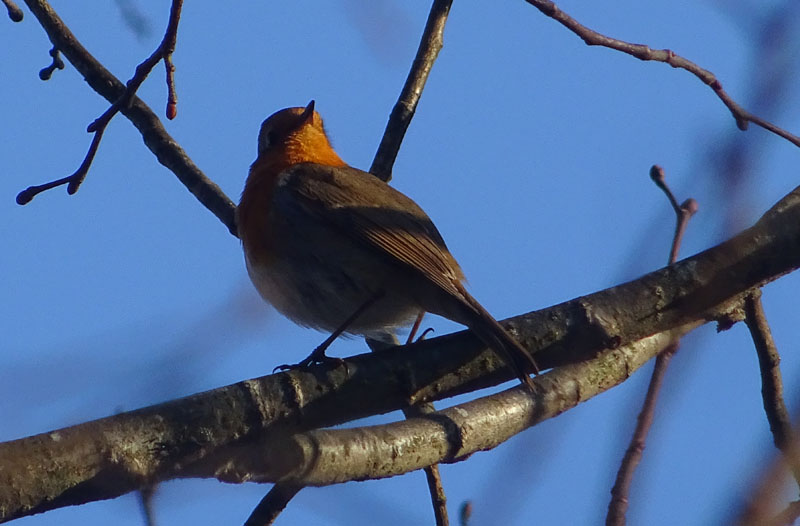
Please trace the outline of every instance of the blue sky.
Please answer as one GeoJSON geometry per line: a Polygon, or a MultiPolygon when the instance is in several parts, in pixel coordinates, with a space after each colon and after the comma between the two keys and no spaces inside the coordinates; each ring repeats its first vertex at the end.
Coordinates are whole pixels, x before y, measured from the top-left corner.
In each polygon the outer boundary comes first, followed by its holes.
{"type": "MultiPolygon", "coordinates": [[[[651,164],[661,164],[679,200],[692,196],[701,204],[684,240],[682,255],[691,255],[732,235],[726,225],[745,227],[796,185],[797,148],[757,128],[742,133],[712,91],[686,72],[590,46],[522,1],[509,2],[455,2],[445,33],[445,42],[396,163],[392,184],[416,200],[433,218],[468,277],[471,291],[498,319],[540,308],[631,279],[664,265],[675,220],[666,200],[647,177],[651,164]],[[738,195],[730,198],[722,153],[730,146],[749,153],[749,171],[738,195]]],[[[5,140],[1,142],[0,215],[5,249],[0,257],[0,325],[4,366],[0,370],[0,440],[11,440],[266,374],[277,364],[300,360],[325,336],[293,325],[262,303],[248,282],[238,241],[152,156],[131,124],[119,116],[110,124],[87,180],[74,197],[56,188],[21,208],[13,199],[22,188],[68,175],[79,166],[91,139],[84,128],[108,106],[69,65],[44,83],[36,75],[48,62],[49,41],[28,11],[22,24],[1,21],[5,140]]],[[[368,168],[415,52],[430,3],[426,1],[329,2],[186,3],[175,56],[179,117],[165,126],[199,166],[236,201],[255,153],[258,124],[275,110],[315,100],[340,155],[355,167],[368,168]]],[[[744,325],[718,335],[710,325],[687,337],[668,374],[653,433],[631,496],[630,523],[699,525],[728,522],[742,505],[741,497],[774,452],[761,404],[756,356],[744,325]]],[[[461,502],[473,501],[473,524],[594,524],[603,522],[609,492],[649,376],[649,366],[625,384],[484,454],[442,468],[453,519],[461,502]]],[[[769,33],[777,48],[763,55],[756,52],[760,28],[780,2],[565,2],[558,5],[586,25],[617,38],[670,49],[715,72],[731,96],[751,110],[773,105],[765,117],[796,133],[800,130],[799,98],[790,92],[766,101],[757,97],[778,71],[789,84],[797,80],[792,61],[800,43],[797,7],[785,14],[785,34],[769,33]]],[[[370,524],[379,516],[384,524],[432,524],[422,473],[304,491],[290,505],[278,524],[370,524]]],[[[117,3],[54,2],[54,6],[83,44],[123,81],[160,41],[170,2],[132,2],[151,24],[149,36],[137,37],[125,24],[117,3]]],[[[159,524],[241,524],[268,487],[191,480],[160,486],[155,501],[159,524]]],[[[800,278],[792,274],[765,288],[763,301],[783,358],[788,404],[794,409],[798,380],[796,300],[800,278]]],[[[141,524],[136,500],[132,495],[19,520],[18,524],[141,524]]],[[[161,116],[167,99],[160,65],[138,93],[161,116]]],[[[366,351],[360,340],[337,343],[331,353],[345,356],[366,351]]],[[[425,322],[441,335],[458,326],[432,317],[425,322]]],[[[393,413],[369,422],[401,418],[393,413]]]]}

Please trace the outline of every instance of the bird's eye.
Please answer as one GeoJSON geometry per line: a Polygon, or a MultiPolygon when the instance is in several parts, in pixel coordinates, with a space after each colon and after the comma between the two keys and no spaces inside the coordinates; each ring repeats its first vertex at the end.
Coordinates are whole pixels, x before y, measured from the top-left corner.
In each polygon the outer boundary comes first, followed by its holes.
{"type": "Polygon", "coordinates": [[[275,144],[276,140],[276,134],[272,129],[263,128],[259,136],[259,150],[264,151],[268,149],[271,145],[275,144]]]}

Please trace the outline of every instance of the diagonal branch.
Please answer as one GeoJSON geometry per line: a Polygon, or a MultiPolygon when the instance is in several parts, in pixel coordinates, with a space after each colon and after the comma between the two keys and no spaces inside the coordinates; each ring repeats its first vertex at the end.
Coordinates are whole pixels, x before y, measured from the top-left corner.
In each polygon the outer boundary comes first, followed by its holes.
{"type": "MultiPolygon", "coordinates": [[[[252,467],[254,443],[262,446],[289,434],[329,426],[406,407],[410,402],[431,401],[511,379],[502,361],[467,331],[347,359],[347,368],[321,366],[249,380],[216,390],[52,432],[0,444],[0,522],[60,507],[114,497],[153,483],[178,477],[211,476],[226,480],[241,480],[241,475],[229,469],[243,455],[252,467]]],[[[620,348],[656,334],[728,316],[747,291],[800,267],[800,186],[771,208],[754,226],[731,239],[697,255],[624,284],[505,321],[506,325],[545,369],[597,358],[603,349],[620,348]]],[[[630,373],[624,360],[622,372],[613,367],[596,371],[595,383],[623,381],[630,373]]]]}
{"type": "Polygon", "coordinates": [[[581,24],[563,11],[553,2],[549,0],[524,0],[545,15],[555,20],[577,35],[589,46],[602,46],[626,53],[644,61],[655,61],[667,63],[674,68],[683,69],[693,74],[701,81],[710,87],[731,113],[736,121],[737,127],[741,130],[746,131],[749,121],[787,140],[796,146],[800,147],[800,137],[795,135],[747,111],[731,98],[729,94],[723,89],[722,84],[711,71],[705,69],[668,49],[655,50],[646,45],[632,43],[609,37],[593,30],[581,24]]]}
{"type": "MultiPolygon", "coordinates": [[[[141,99],[134,95],[128,104],[118,110],[129,119],[140,132],[146,145],[155,155],[159,162],[175,174],[178,178],[201,203],[219,218],[232,234],[237,235],[234,216],[235,205],[216,184],[205,176],[173,138],[169,135],[156,115],[141,99]]],[[[64,23],[46,0],[24,0],[46,32],[51,42],[75,68],[95,91],[112,103],[118,101],[125,91],[125,86],[88,52],[64,23]]]]}
{"type": "Polygon", "coordinates": [[[398,100],[391,112],[384,134],[369,171],[381,179],[388,182],[392,176],[392,168],[403,139],[412,119],[426,82],[437,56],[443,45],[443,33],[452,2],[452,0],[434,0],[426,24],[417,53],[398,100]]]}
{"type": "MultiPolygon", "coordinates": [[[[83,182],[93,161],[106,128],[115,115],[124,107],[129,105],[133,96],[155,66],[162,59],[169,61],[176,44],[177,32],[183,0],[173,0],[166,31],[162,41],[156,49],[147,59],[137,66],[134,76],[129,80],[123,93],[104,113],[88,126],[87,131],[94,134],[89,150],[79,168],[72,175],[41,185],[31,186],[17,195],[16,202],[21,205],[26,204],[41,192],[66,184],[69,195],[75,194],[83,182]]],[[[58,56],[58,49],[55,45],[50,53],[53,57],[53,65],[41,71],[39,77],[48,78],[54,68],[63,64],[58,56]]],[[[174,88],[171,78],[172,72],[168,66],[167,73],[170,100],[174,99],[174,88]]]]}
{"type": "Polygon", "coordinates": [[[272,488],[259,503],[245,522],[243,526],[268,526],[274,523],[280,513],[284,510],[288,503],[303,487],[303,485],[279,482],[275,484],[272,488]]]}

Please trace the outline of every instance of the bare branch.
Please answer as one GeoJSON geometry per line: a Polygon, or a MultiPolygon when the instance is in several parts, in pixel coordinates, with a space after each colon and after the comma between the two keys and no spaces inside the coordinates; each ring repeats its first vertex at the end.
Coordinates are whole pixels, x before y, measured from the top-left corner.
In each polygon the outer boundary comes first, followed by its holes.
{"type": "Polygon", "coordinates": [[[460,526],[468,526],[470,520],[472,516],[473,508],[471,501],[465,501],[461,506],[459,512],[459,518],[460,526]]]}
{"type": "MultiPolygon", "coordinates": [[[[118,496],[156,482],[177,477],[214,476],[224,480],[241,480],[243,475],[234,470],[241,455],[252,468],[254,441],[262,440],[259,451],[285,434],[323,427],[407,407],[409,401],[430,401],[510,379],[511,374],[502,361],[467,331],[347,360],[349,376],[342,367],[317,367],[255,379],[167,403],[39,435],[0,444],[0,521],[74,504],[118,496]]],[[[625,379],[632,372],[629,358],[615,362],[613,348],[630,346],[643,338],[725,317],[747,291],[800,267],[800,186],[770,209],[755,225],[730,240],[697,255],[628,283],[505,321],[505,325],[533,353],[544,368],[601,357],[609,361],[588,380],[605,389],[625,379]]],[[[430,425],[430,417],[419,418],[430,425]]]]}
{"type": "MultiPolygon", "coordinates": [[[[442,482],[438,464],[428,465],[423,467],[428,488],[435,520],[436,526],[449,526],[449,518],[446,505],[447,500],[442,482]]],[[[418,418],[423,418],[427,415],[435,413],[435,409],[432,403],[421,403],[402,410],[407,419],[418,418]]]]}
{"type": "Polygon", "coordinates": [[[780,366],[780,356],[774,341],[760,300],[761,290],[756,290],[745,298],[744,306],[745,312],[745,322],[751,334],[758,355],[762,384],[762,395],[764,407],[773,437],[775,446],[785,455],[791,466],[796,481],[800,484],[800,467],[791,455],[793,434],[790,417],[783,398],[783,387],[780,366]]]}
{"type": "Polygon", "coordinates": [[[554,3],[549,0],[524,0],[544,14],[560,23],[578,36],[589,46],[602,46],[626,53],[644,61],[655,61],[667,63],[674,68],[683,69],[691,73],[704,83],[710,87],[732,114],[740,130],[746,130],[749,121],[787,140],[796,146],[800,147],[800,138],[777,126],[747,111],[732,99],[724,90],[721,83],[714,74],[668,49],[655,50],[646,45],[630,43],[603,35],[581,24],[563,11],[554,3]]]}
{"type": "MultiPolygon", "coordinates": [[[[657,400],[669,363],[680,346],[677,339],[657,357],[644,402],[637,419],[637,423],[631,440],[622,460],[614,485],[611,491],[612,497],[609,504],[606,522],[607,526],[623,526],[626,522],[626,514],[628,507],[628,497],[633,477],[642,457],[649,431],[652,426],[657,400]]],[[[668,264],[674,264],[677,260],[679,249],[688,221],[699,210],[696,201],[690,197],[681,206],[666,182],[663,169],[655,164],[650,171],[650,177],[666,195],[676,215],[676,228],[671,245],[668,264]]]]}
{"type": "Polygon", "coordinates": [[[59,54],[59,51],[55,46],[50,49],[49,54],[52,58],[52,61],[50,65],[40,70],[39,75],[40,79],[44,81],[49,80],[56,69],[61,70],[65,69],[65,65],[59,54]]]}
{"type": "MultiPolygon", "coordinates": [[[[476,452],[493,448],[525,429],[568,410],[627,379],[630,374],[672,343],[674,338],[698,325],[690,324],[681,328],[652,336],[626,346],[602,352],[594,359],[552,370],[533,379],[535,386],[533,393],[521,386],[444,410],[394,423],[349,429],[317,430],[277,438],[266,447],[264,464],[269,470],[268,476],[310,485],[326,485],[348,481],[381,478],[402,474],[435,463],[461,461],[476,452]],[[403,455],[395,454],[402,449],[403,455]]],[[[253,477],[253,472],[244,464],[233,464],[232,471],[253,477]]],[[[258,470],[262,465],[250,466],[258,470]]]]}
{"type": "MultiPolygon", "coordinates": [[[[735,523],[741,526],[792,526],[800,515],[800,501],[790,502],[783,511],[777,514],[775,512],[779,505],[778,501],[783,493],[784,482],[787,472],[786,456],[780,454],[773,461],[768,463],[753,491],[748,497],[747,501],[735,523]]],[[[798,444],[794,443],[792,451],[793,458],[797,459],[798,444]]]]}
{"type": "MultiPolygon", "coordinates": [[[[264,524],[272,524],[288,503],[305,485],[282,482],[277,482],[252,513],[245,526],[264,524]]],[[[447,526],[449,522],[446,505],[446,497],[437,465],[423,467],[425,474],[437,526],[447,526]]],[[[420,404],[403,409],[406,418],[411,418],[434,412],[435,408],[432,403],[420,403],[420,404]]],[[[367,343],[373,352],[379,352],[388,348],[387,342],[367,339],[367,343]]],[[[415,331],[413,329],[407,340],[406,345],[412,342],[415,331]]],[[[421,322],[423,316],[421,313],[416,320],[415,327],[421,322]]],[[[400,344],[396,336],[392,335],[396,346],[400,344]]]]}
{"type": "Polygon", "coordinates": [[[164,61],[166,72],[166,80],[168,92],[168,99],[165,112],[168,119],[171,120],[177,116],[177,93],[175,87],[174,75],[175,71],[175,67],[172,61],[172,57],[171,54],[165,56],[164,61]]]}
{"type": "MultiPolygon", "coordinates": [[[[159,162],[173,172],[178,178],[203,205],[216,215],[232,234],[237,235],[234,214],[235,206],[219,187],[204,175],[172,137],[167,132],[158,118],[146,104],[134,95],[129,104],[119,111],[128,118],[140,132],[146,145],[155,155],[159,162]]],[[[58,48],[95,91],[112,103],[117,102],[125,90],[125,86],[96,60],[80,43],[45,0],[24,0],[34,15],[45,30],[54,46],[58,48]]]]}
{"type": "MultiPolygon", "coordinates": [[[[68,185],[67,190],[70,195],[74,194],[84,181],[96,153],[105,130],[111,120],[123,107],[127,107],[138,89],[158,62],[165,57],[166,52],[172,53],[174,49],[182,4],[182,0],[173,0],[169,20],[164,38],[155,51],[143,62],[137,66],[134,76],[128,81],[126,88],[120,97],[98,118],[88,126],[87,131],[95,134],[89,149],[80,167],[72,175],[42,185],[32,186],[21,192],[17,195],[16,202],[21,205],[28,204],[37,194],[64,184],[68,185]]],[[[53,65],[40,71],[40,76],[44,80],[50,77],[52,71],[59,63],[62,70],[63,64],[58,56],[58,49],[54,46],[50,53],[53,58],[53,65]]]]}
{"type": "Polygon", "coordinates": [[[392,176],[392,168],[401,144],[415,111],[431,69],[443,45],[443,33],[452,2],[452,0],[434,0],[423,33],[419,47],[410,71],[397,102],[393,108],[379,147],[369,171],[381,179],[388,182],[392,176]]]}
{"type": "MultiPolygon", "coordinates": [[[[436,526],[449,526],[449,518],[446,505],[446,497],[438,465],[436,464],[424,468],[425,475],[435,519],[436,526]]],[[[419,403],[403,410],[405,418],[412,418],[435,412],[435,408],[433,403],[419,403]]],[[[413,343],[415,337],[424,317],[425,313],[424,311],[418,314],[406,340],[406,345],[413,343]]],[[[420,340],[425,339],[425,330],[420,336],[420,340]]],[[[374,352],[378,349],[370,345],[372,351],[374,352]]]]}
{"type": "Polygon", "coordinates": [[[637,417],[636,427],[622,461],[613,487],[611,491],[612,498],[609,504],[606,520],[606,526],[624,525],[629,502],[628,498],[633,477],[642,457],[648,435],[653,421],[657,399],[668,365],[678,348],[678,343],[674,342],[656,357],[656,363],[648,387],[643,405],[637,417]]]}
{"type": "Polygon", "coordinates": [[[22,10],[15,4],[13,0],[2,0],[7,9],[7,13],[10,19],[14,22],[21,22],[24,17],[22,10]]]}
{"type": "MultiPolygon", "coordinates": [[[[446,495],[444,490],[438,465],[424,467],[425,474],[435,520],[437,526],[446,526],[450,523],[446,505],[446,495]]],[[[403,409],[404,416],[408,419],[430,414],[436,411],[433,403],[421,402],[403,409]]],[[[426,312],[420,312],[417,317],[407,337],[406,345],[412,344],[426,312]]],[[[368,339],[366,341],[372,352],[379,352],[387,348],[387,342],[368,339]]],[[[423,341],[427,330],[422,333],[417,341],[423,341]]],[[[392,335],[395,345],[399,344],[397,337],[392,335]]]]}
{"type": "Polygon", "coordinates": [[[139,500],[145,526],[156,526],[155,515],[153,508],[153,499],[157,485],[143,487],[139,491],[139,500]]]}
{"type": "Polygon", "coordinates": [[[304,486],[285,483],[276,483],[273,487],[258,504],[244,524],[244,526],[271,526],[290,501],[304,486]]]}

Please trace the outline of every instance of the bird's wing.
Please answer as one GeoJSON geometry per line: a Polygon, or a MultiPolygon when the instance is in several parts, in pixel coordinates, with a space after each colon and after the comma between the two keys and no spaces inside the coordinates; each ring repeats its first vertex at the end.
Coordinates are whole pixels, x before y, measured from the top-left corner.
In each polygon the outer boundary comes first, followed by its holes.
{"type": "Polygon", "coordinates": [[[371,174],[351,167],[335,167],[311,163],[302,163],[288,169],[280,176],[273,199],[276,210],[295,221],[312,221],[333,229],[375,249],[393,262],[398,262],[419,272],[443,289],[460,296],[456,285],[463,279],[462,271],[448,250],[443,239],[431,220],[414,201],[371,174]]]}

